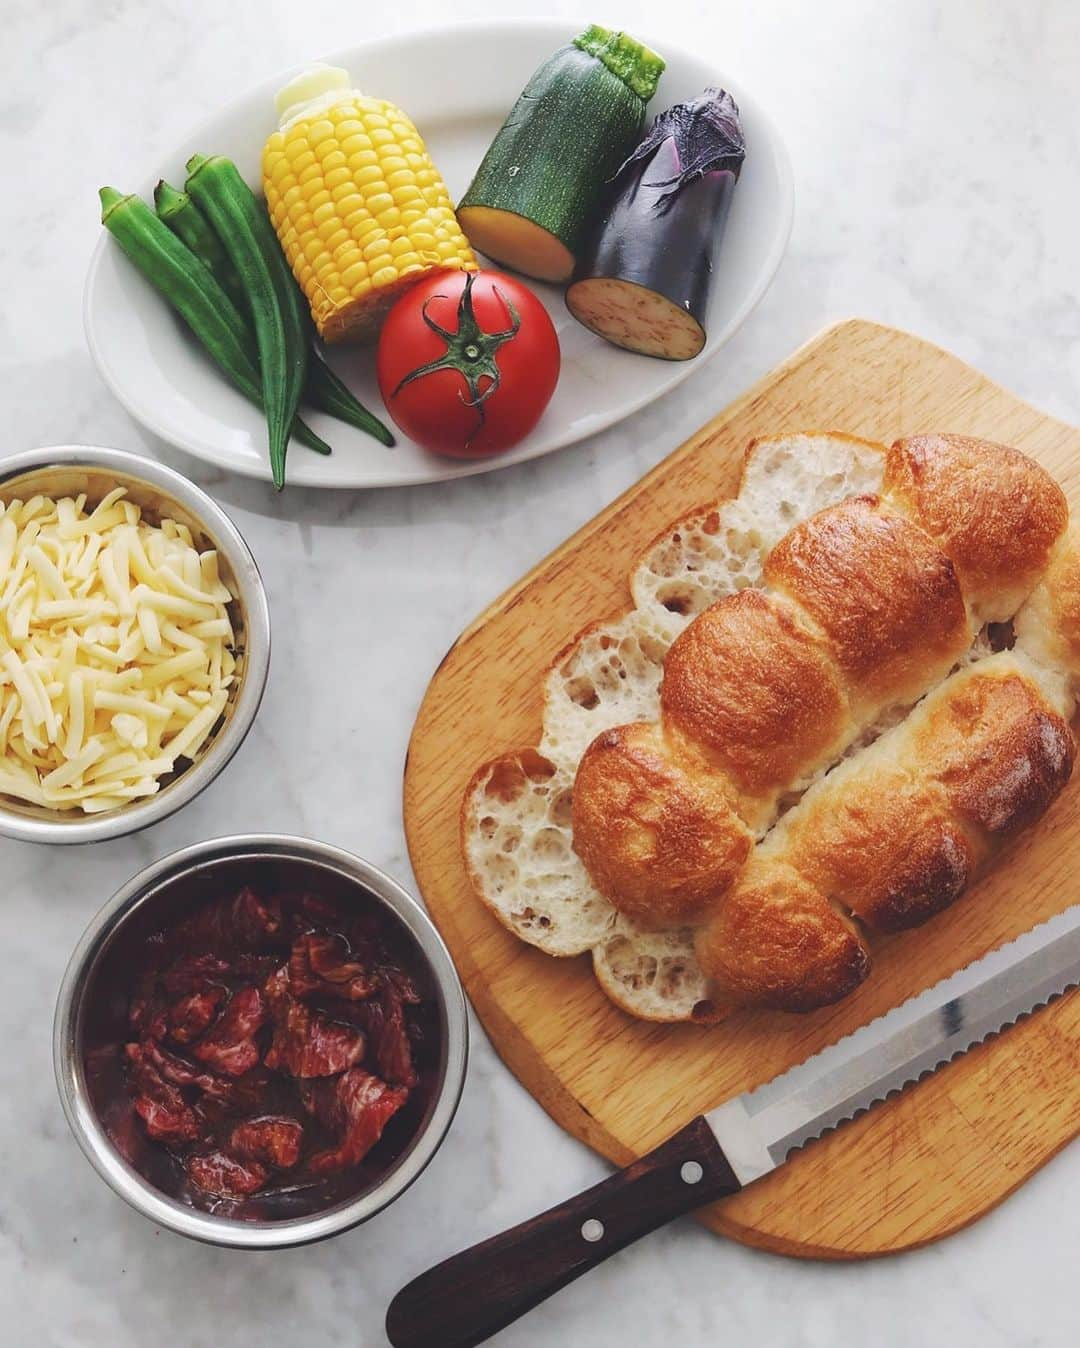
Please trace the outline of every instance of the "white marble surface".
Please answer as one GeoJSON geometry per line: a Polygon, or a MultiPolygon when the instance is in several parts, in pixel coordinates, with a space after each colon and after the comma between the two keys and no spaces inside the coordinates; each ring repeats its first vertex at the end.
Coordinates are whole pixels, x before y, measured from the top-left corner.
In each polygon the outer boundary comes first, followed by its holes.
{"type": "MultiPolygon", "coordinates": [[[[141,864],[182,844],[221,832],[260,829],[307,832],[354,849],[408,882],[399,803],[401,765],[412,718],[430,673],[459,630],[477,610],[777,360],[829,321],[856,313],[905,326],[950,347],[1043,408],[1080,421],[1080,296],[1076,221],[1080,212],[1079,29],[1072,0],[918,0],[887,6],[844,0],[665,5],[663,27],[669,41],[706,47],[764,101],[787,137],[797,175],[798,209],[791,251],[766,302],[717,361],[632,424],[533,465],[436,488],[339,497],[292,490],[278,500],[260,485],[222,478],[150,439],[119,409],[90,366],[79,323],[82,274],[97,233],[95,188],[135,180],[202,113],[271,70],[362,38],[444,18],[433,0],[393,9],[332,0],[133,3],[129,0],[2,0],[6,63],[0,134],[6,184],[0,196],[0,361],[8,450],[61,442],[97,442],[158,454],[209,487],[242,527],[262,565],[272,599],[276,642],[268,696],[250,742],[217,785],[178,817],[137,838],[72,853],[0,842],[0,1043],[0,1343],[45,1348],[232,1348],[255,1343],[381,1345],[383,1309],[397,1286],[430,1262],[601,1176],[603,1165],[558,1129],[504,1069],[478,1031],[466,1099],[449,1141],[422,1182],[374,1224],[314,1248],[263,1256],[221,1253],[157,1231],[104,1189],[70,1140],[52,1085],[50,1026],[54,993],[68,953],[91,912],[141,864]],[[330,619],[339,659],[315,664],[302,655],[330,619]],[[336,690],[341,667],[358,694],[349,713],[336,690]]],[[[751,1344],[767,1348],[952,1345],[1040,1348],[1076,1343],[1080,1315],[1074,1282],[1080,1251],[1080,1151],[1074,1146],[981,1224],[935,1248],[871,1264],[834,1266],[795,1262],[725,1245],[686,1221],[619,1257],[500,1338],[505,1345],[751,1344]]],[[[605,6],[608,22],[656,30],[656,5],[605,6]]],[[[456,17],[484,17],[484,0],[457,0],[456,17]]],[[[580,8],[552,0],[545,9],[580,19],[580,8]]]]}

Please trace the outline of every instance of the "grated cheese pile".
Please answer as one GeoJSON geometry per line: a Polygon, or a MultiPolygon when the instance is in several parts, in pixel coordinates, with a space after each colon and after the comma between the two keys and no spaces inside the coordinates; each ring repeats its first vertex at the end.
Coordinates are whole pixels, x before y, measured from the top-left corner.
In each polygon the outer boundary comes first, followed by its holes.
{"type": "Polygon", "coordinates": [[[234,597],[219,578],[216,552],[198,553],[188,528],[168,518],[152,526],[118,487],[87,514],[86,497],[0,502],[0,793],[40,806],[99,813],[154,794],[179,757],[193,758],[223,713],[234,676],[233,633],[226,605],[234,597]]]}

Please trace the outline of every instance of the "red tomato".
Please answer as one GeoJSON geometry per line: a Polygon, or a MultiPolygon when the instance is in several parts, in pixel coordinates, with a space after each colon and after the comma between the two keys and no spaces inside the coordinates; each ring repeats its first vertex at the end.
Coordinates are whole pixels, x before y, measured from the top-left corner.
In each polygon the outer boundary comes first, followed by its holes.
{"type": "Polygon", "coordinates": [[[391,309],[382,328],[377,351],[377,373],[380,391],[389,414],[405,435],[432,451],[458,458],[481,457],[503,451],[521,440],[535,426],[554,392],[560,370],[560,351],[556,331],[541,301],[519,281],[499,272],[468,273],[454,270],[436,273],[405,293],[391,309]]]}

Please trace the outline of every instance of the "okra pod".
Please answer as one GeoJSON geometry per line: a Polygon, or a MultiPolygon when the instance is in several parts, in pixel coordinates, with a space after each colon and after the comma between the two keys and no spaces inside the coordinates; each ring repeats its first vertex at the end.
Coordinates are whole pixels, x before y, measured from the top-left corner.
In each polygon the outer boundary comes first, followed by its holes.
{"type": "Polygon", "coordinates": [[[154,193],[154,201],[157,215],[209,269],[243,316],[246,299],[237,275],[223,246],[204,215],[188,194],[173,187],[164,180],[159,180],[154,193]]]}
{"type": "Polygon", "coordinates": [[[257,342],[264,406],[266,410],[271,471],[277,489],[283,488],[289,429],[296,413],[306,376],[308,348],[304,317],[263,205],[257,200],[233,163],[222,156],[194,156],[188,162],[187,192],[206,215],[234,264],[248,298],[257,342]]]}

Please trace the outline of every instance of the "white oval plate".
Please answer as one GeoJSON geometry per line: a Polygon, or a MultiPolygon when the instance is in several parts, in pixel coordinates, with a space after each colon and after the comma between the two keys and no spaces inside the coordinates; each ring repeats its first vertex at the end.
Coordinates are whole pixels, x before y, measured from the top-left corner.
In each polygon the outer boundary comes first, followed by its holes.
{"type": "MultiPolygon", "coordinates": [[[[661,40],[656,47],[669,61],[649,114],[717,85],[730,90],[741,108],[748,150],[723,242],[707,320],[708,342],[696,361],[666,362],[621,351],[584,329],[567,313],[560,288],[534,283],[558,328],[563,360],[560,384],[538,428],[514,449],[495,458],[463,462],[435,457],[402,436],[392,450],[322,413],[303,413],[335,449],[326,459],[293,442],[289,453],[288,481],[314,487],[353,488],[424,483],[481,472],[541,456],[608,427],[678,385],[731,337],[762,297],[779,265],[789,237],[794,207],[790,165],[779,135],[751,97],[705,59],[673,50],[661,40]]],[[[265,428],[259,413],[225,382],[181,324],[103,231],[90,265],[83,302],[88,346],[104,380],[130,413],[152,432],[204,460],[241,474],[269,480],[265,428]]],[[[402,105],[419,127],[456,200],[463,193],[474,169],[531,73],[577,31],[558,20],[487,22],[401,36],[330,55],[328,61],[348,68],[361,88],[402,105]]],[[[135,188],[149,200],[159,175],[182,187],[185,161],[195,152],[224,154],[233,158],[251,183],[258,183],[262,145],[275,125],[273,96],[294,71],[274,76],[199,126],[135,188]]],[[[331,363],[366,405],[382,415],[370,347],[335,348],[331,363]]]]}

